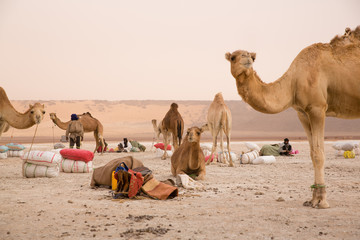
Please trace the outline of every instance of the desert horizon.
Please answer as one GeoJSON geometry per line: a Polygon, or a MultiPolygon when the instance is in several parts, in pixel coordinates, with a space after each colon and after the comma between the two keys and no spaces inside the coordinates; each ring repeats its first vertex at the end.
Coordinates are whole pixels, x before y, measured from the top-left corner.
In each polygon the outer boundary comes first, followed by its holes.
{"type": "MultiPolygon", "coordinates": [[[[11,100],[12,104],[17,111],[24,112],[28,109],[29,104],[33,104],[39,102],[45,105],[46,114],[43,120],[38,126],[34,142],[59,142],[62,135],[65,135],[65,131],[54,125],[49,116],[50,113],[56,113],[58,118],[63,121],[68,121],[72,113],[80,114],[85,112],[89,112],[102,123],[104,130],[104,138],[109,141],[120,141],[125,137],[140,141],[152,141],[154,137],[154,132],[151,120],[155,118],[158,122],[162,120],[173,101],[179,104],[179,111],[184,120],[185,126],[185,130],[192,126],[196,126],[200,127],[206,123],[206,113],[212,101],[195,100],[181,101],[163,100],[126,100],[122,101],[90,100],[11,100]]],[[[281,141],[286,137],[292,140],[307,140],[305,133],[297,117],[296,113],[292,108],[278,114],[266,114],[260,113],[252,109],[249,105],[242,101],[230,100],[232,101],[225,101],[232,113],[232,125],[231,138],[233,141],[254,140],[273,140],[277,142],[281,141]]],[[[350,120],[331,118],[326,118],[325,139],[326,140],[360,139],[360,119],[350,120]]],[[[26,129],[17,129],[11,128],[1,136],[0,141],[1,144],[12,142],[26,143],[31,142],[35,132],[36,126],[26,129]]],[[[93,141],[93,133],[85,133],[84,142],[93,141]]],[[[201,138],[205,141],[211,140],[211,136],[209,132],[205,132],[201,138]]]]}

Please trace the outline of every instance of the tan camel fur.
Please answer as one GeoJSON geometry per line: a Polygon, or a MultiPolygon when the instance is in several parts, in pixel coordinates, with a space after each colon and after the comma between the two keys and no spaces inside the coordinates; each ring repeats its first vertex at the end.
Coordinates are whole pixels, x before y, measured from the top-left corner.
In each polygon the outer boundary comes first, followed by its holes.
{"type": "MultiPolygon", "coordinates": [[[[179,112],[178,111],[178,106],[176,103],[172,103],[170,109],[166,114],[161,124],[161,131],[163,135],[164,141],[164,146],[167,146],[169,143],[169,133],[171,133],[173,137],[173,141],[174,149],[176,150],[181,144],[184,126],[184,122],[179,112]]],[[[163,160],[165,160],[167,156],[167,151],[164,151],[164,153],[162,157],[163,160]]]]}
{"type": "Polygon", "coordinates": [[[31,127],[36,124],[40,123],[44,117],[45,112],[43,104],[37,103],[33,105],[29,105],[29,109],[24,113],[20,113],[14,108],[10,102],[4,89],[0,86],[0,136],[9,129],[10,126],[19,129],[26,129],[31,127]]]}
{"type": "MultiPolygon", "coordinates": [[[[232,116],[230,110],[225,103],[223,98],[222,93],[217,93],[214,98],[214,99],[209,108],[207,116],[207,127],[211,133],[213,141],[212,151],[210,157],[216,152],[217,146],[217,138],[220,132],[220,145],[223,156],[227,156],[224,160],[226,164],[226,158],[230,159],[229,160],[229,166],[234,167],[230,153],[230,141],[232,122],[232,116]],[[223,139],[223,133],[225,134],[227,142],[227,146],[228,154],[224,154],[223,139]]],[[[208,164],[212,161],[208,161],[207,165],[208,164]]]]}
{"type": "MultiPolygon", "coordinates": [[[[162,122],[160,122],[157,126],[157,121],[156,119],[152,119],[152,124],[154,129],[155,135],[154,139],[157,141],[160,139],[160,134],[162,134],[162,122]]],[[[168,136],[166,136],[170,139],[171,138],[171,134],[172,133],[168,132],[168,136]]]]}
{"type": "Polygon", "coordinates": [[[360,117],[360,25],[355,30],[341,37],[335,37],[329,44],[317,43],[302,50],[294,60],[285,74],[274,82],[267,84],[262,82],[252,67],[256,54],[240,50],[225,55],[227,60],[231,62],[231,72],[236,81],[237,89],[240,96],[257,111],[273,114],[281,112],[290,107],[295,109],[307,135],[310,147],[310,153],[315,172],[315,178],[312,199],[304,203],[305,206],[324,208],[329,207],[326,197],[324,174],[324,163],[325,159],[324,146],[324,133],[325,117],[328,116],[348,119],[360,117]]]}
{"type": "MultiPolygon", "coordinates": [[[[100,122],[100,121],[93,117],[91,115],[88,111],[87,113],[79,114],[78,116],[80,121],[83,125],[84,129],[84,132],[94,132],[94,136],[96,144],[96,146],[94,152],[95,153],[99,146],[102,146],[102,150],[101,154],[103,153],[105,145],[103,137],[103,126],[100,122]]],[[[61,129],[66,130],[70,122],[70,120],[66,122],[62,122],[56,115],[56,113],[50,113],[50,117],[53,122],[61,129]]]]}
{"type": "Polygon", "coordinates": [[[180,146],[174,153],[171,158],[171,171],[174,177],[180,174],[189,174],[187,175],[193,174],[197,175],[196,180],[203,180],[206,174],[205,161],[205,157],[200,147],[200,143],[201,133],[203,132],[202,128],[192,127],[188,129],[183,142],[180,146]]]}

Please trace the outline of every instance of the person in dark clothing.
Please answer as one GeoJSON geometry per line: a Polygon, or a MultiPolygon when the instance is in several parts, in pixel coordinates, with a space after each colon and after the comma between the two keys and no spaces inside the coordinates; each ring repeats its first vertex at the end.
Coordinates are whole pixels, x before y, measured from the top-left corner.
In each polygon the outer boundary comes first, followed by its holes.
{"type": "Polygon", "coordinates": [[[76,142],[76,148],[80,150],[81,142],[83,139],[84,130],[83,127],[82,123],[80,122],[78,117],[76,114],[72,114],[71,117],[71,122],[70,122],[66,131],[66,139],[67,141],[70,137],[70,148],[73,148],[76,142]]]}
{"type": "Polygon", "coordinates": [[[287,138],[285,138],[283,143],[280,146],[279,151],[280,155],[292,156],[291,155],[292,147],[289,143],[289,139],[287,138]]]}

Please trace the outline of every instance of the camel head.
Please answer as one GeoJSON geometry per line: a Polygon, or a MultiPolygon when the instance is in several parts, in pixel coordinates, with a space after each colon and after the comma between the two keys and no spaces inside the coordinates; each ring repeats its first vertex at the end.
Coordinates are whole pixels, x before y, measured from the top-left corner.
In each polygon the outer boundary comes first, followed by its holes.
{"type": "Polygon", "coordinates": [[[50,113],[49,116],[50,114],[50,119],[53,120],[55,120],[57,118],[56,113],[50,113]]]}
{"type": "Polygon", "coordinates": [[[232,53],[226,52],[225,57],[231,64],[231,72],[234,78],[237,79],[240,75],[244,73],[247,75],[249,74],[249,69],[251,69],[256,57],[256,53],[250,53],[246,51],[242,50],[238,50],[232,53]]]}
{"type": "Polygon", "coordinates": [[[171,105],[171,109],[176,110],[178,109],[178,105],[176,103],[172,103],[171,105]]]}
{"type": "Polygon", "coordinates": [[[29,109],[28,111],[30,115],[30,117],[34,123],[39,124],[44,117],[45,113],[44,106],[44,104],[36,103],[33,105],[29,104],[29,109]]]}
{"type": "Polygon", "coordinates": [[[200,137],[202,132],[203,134],[204,130],[202,128],[194,127],[190,127],[192,128],[188,128],[187,132],[186,137],[188,141],[188,142],[195,143],[200,143],[200,137]]]}

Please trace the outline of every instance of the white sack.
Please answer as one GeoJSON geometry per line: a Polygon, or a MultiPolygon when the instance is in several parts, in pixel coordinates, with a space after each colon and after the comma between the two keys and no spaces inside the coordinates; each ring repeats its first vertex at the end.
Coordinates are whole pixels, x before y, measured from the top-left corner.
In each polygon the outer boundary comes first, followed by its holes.
{"type": "Polygon", "coordinates": [[[259,156],[259,151],[255,150],[252,151],[247,153],[244,153],[241,157],[240,161],[242,164],[246,164],[253,163],[251,162],[259,156]]]}
{"type": "Polygon", "coordinates": [[[275,163],[276,161],[275,157],[271,155],[272,156],[260,156],[253,160],[252,163],[253,164],[266,164],[275,163]]]}
{"type": "Polygon", "coordinates": [[[2,152],[4,153],[0,153],[0,159],[6,159],[8,155],[7,152],[2,152]]]}
{"type": "MultiPolygon", "coordinates": [[[[226,160],[230,160],[229,157],[228,151],[224,151],[224,154],[223,152],[219,152],[219,161],[222,162],[223,162],[224,158],[226,160]]],[[[231,158],[233,161],[237,159],[237,157],[235,153],[234,152],[230,152],[231,158]]]]}
{"type": "Polygon", "coordinates": [[[21,149],[21,151],[8,150],[7,152],[7,156],[10,157],[22,157],[24,153],[21,149]]]}
{"type": "Polygon", "coordinates": [[[93,161],[86,162],[82,161],[76,161],[68,159],[63,159],[60,165],[60,170],[61,172],[72,173],[88,173],[92,171],[93,169],[93,161]]]}
{"type": "Polygon", "coordinates": [[[178,174],[176,178],[176,184],[178,187],[182,187],[186,189],[194,189],[198,190],[205,189],[204,185],[188,176],[187,174],[178,174]]]}
{"type": "Polygon", "coordinates": [[[62,160],[62,159],[61,155],[50,151],[43,151],[33,150],[35,151],[27,152],[22,156],[22,159],[28,161],[26,162],[33,163],[38,165],[47,166],[55,166],[60,164],[62,160]]]}
{"type": "MultiPolygon", "coordinates": [[[[162,150],[159,148],[157,148],[156,151],[156,156],[159,157],[163,156],[164,152],[164,150],[162,150]]],[[[171,150],[167,150],[167,156],[170,157],[173,155],[173,151],[171,150]]]]}
{"type": "Polygon", "coordinates": [[[245,142],[245,146],[251,151],[255,150],[260,151],[261,149],[257,144],[249,142],[245,142]]]}
{"type": "Polygon", "coordinates": [[[210,143],[200,143],[200,147],[202,150],[207,149],[205,150],[210,150],[211,152],[212,148],[212,144],[210,143]]]}
{"type": "Polygon", "coordinates": [[[353,148],[359,148],[359,142],[355,141],[338,141],[334,143],[332,147],[337,150],[351,151],[355,149],[353,148]]]}
{"type": "Polygon", "coordinates": [[[45,177],[50,177],[48,178],[57,177],[59,174],[59,170],[58,166],[49,167],[47,166],[43,166],[35,164],[30,163],[26,163],[22,166],[24,167],[23,172],[24,172],[24,176],[28,178],[45,177]]]}

